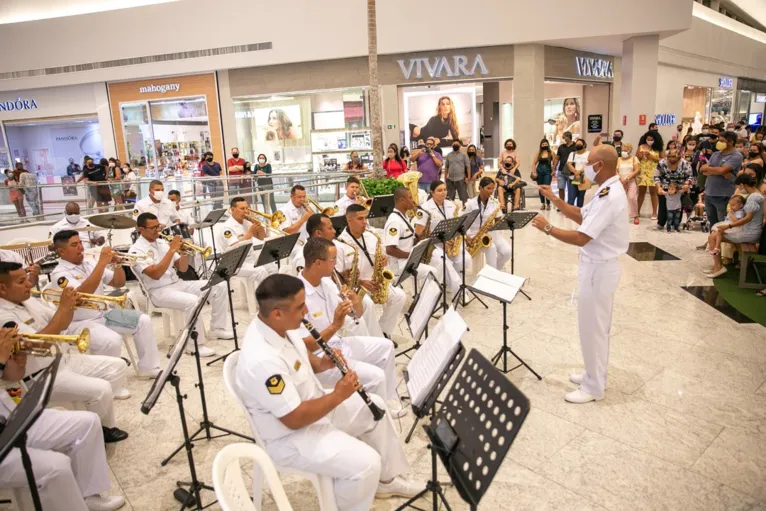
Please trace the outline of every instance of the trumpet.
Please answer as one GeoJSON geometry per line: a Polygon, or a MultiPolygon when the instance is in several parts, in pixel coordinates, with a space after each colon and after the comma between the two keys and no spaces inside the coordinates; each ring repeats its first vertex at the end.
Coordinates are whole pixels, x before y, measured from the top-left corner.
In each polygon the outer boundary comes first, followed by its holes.
{"type": "MultiPolygon", "coordinates": [[[[76,292],[77,303],[76,308],[102,311],[106,311],[110,303],[122,308],[126,307],[128,295],[125,294],[119,297],[114,297],[76,292]]],[[[55,289],[46,289],[42,291],[31,290],[31,294],[38,297],[47,302],[55,305],[59,305],[61,296],[63,291],[55,289]]]]}
{"type": "MultiPolygon", "coordinates": [[[[116,264],[132,266],[139,262],[151,262],[153,259],[146,254],[131,254],[118,252],[114,252],[112,257],[116,258],[116,264]]],[[[89,255],[100,256],[102,248],[93,248],[85,250],[85,254],[89,255]]]]}
{"type": "Polygon", "coordinates": [[[362,204],[369,210],[371,207],[373,200],[367,192],[363,182],[360,181],[360,186],[355,198],[356,199],[360,196],[365,199],[362,204]]]}
{"type": "MultiPolygon", "coordinates": [[[[194,252],[199,252],[205,260],[211,255],[213,250],[212,247],[206,247],[204,248],[194,245],[188,241],[184,240],[182,243],[181,251],[187,254],[194,252]]],[[[175,236],[162,234],[160,232],[159,236],[169,242],[171,242],[175,236]]]]}
{"type": "Polygon", "coordinates": [[[288,234],[278,228],[285,220],[284,214],[280,211],[277,211],[270,215],[248,208],[249,214],[245,215],[245,219],[252,223],[259,223],[272,232],[281,236],[285,236],[288,234]],[[268,220],[268,223],[261,222],[258,217],[262,217],[268,220]]]}
{"type": "Polygon", "coordinates": [[[331,216],[335,214],[338,210],[334,207],[323,208],[314,200],[308,196],[305,197],[306,201],[313,207],[307,207],[308,210],[314,213],[321,213],[327,216],[331,216]]]}
{"type": "MultiPolygon", "coordinates": [[[[90,342],[90,330],[86,328],[81,331],[79,335],[59,335],[37,334],[20,334],[21,340],[17,341],[12,348],[11,354],[24,354],[43,357],[58,355],[61,351],[59,344],[63,343],[75,345],[79,353],[85,353],[88,349],[90,342]]],[[[17,324],[11,321],[2,326],[5,328],[12,328],[17,329],[17,324]]]]}

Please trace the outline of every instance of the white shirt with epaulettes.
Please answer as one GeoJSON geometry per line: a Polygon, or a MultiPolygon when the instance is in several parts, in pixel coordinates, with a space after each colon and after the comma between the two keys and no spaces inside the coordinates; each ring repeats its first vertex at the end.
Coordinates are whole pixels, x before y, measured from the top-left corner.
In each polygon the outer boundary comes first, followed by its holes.
{"type": "MultiPolygon", "coordinates": [[[[354,239],[346,227],[338,238],[357,249],[358,257],[359,280],[371,280],[373,273],[374,262],[378,241],[375,235],[366,229],[358,239],[354,239]]],[[[351,257],[348,261],[347,267],[351,269],[351,264],[354,254],[353,249],[349,248],[349,253],[351,257]]]]}
{"type": "Polygon", "coordinates": [[[395,209],[394,211],[387,219],[384,230],[383,242],[385,247],[392,246],[397,246],[401,251],[410,252],[414,246],[416,241],[415,230],[415,226],[407,219],[406,214],[395,209]]]}
{"type": "MultiPolygon", "coordinates": [[[[457,207],[454,202],[445,199],[441,207],[437,206],[433,199],[429,199],[426,203],[420,206],[430,214],[430,232],[433,232],[435,227],[443,220],[454,218],[457,207]]],[[[414,221],[414,225],[419,226],[425,226],[428,221],[428,216],[420,210],[417,211],[414,221]]]]}
{"type": "MultiPolygon", "coordinates": [[[[282,206],[281,210],[285,217],[285,221],[281,223],[279,229],[284,231],[287,228],[298,222],[305,213],[306,209],[304,205],[299,208],[294,205],[292,201],[288,199],[288,201],[282,206]]],[[[303,222],[299,231],[299,241],[306,242],[308,235],[306,228],[306,222],[303,222]]]]}
{"type": "MultiPolygon", "coordinates": [[[[467,232],[468,236],[471,237],[475,236],[478,232],[480,228],[487,220],[500,206],[499,202],[491,196],[488,199],[486,204],[481,203],[481,199],[478,197],[470,199],[466,202],[466,206],[463,213],[467,213],[472,211],[479,210],[479,214],[469,228],[467,232]]],[[[500,217],[499,213],[496,219],[500,217]]]]}
{"type": "MultiPolygon", "coordinates": [[[[240,223],[230,216],[226,221],[221,224],[220,234],[217,239],[219,244],[222,245],[224,252],[234,246],[239,246],[243,242],[242,238],[248,231],[253,223],[245,219],[240,223]]],[[[263,247],[264,241],[253,236],[250,240],[244,241],[246,243],[252,243],[252,246],[259,250],[263,247]]],[[[257,253],[252,249],[248,251],[246,262],[253,264],[257,261],[257,253]]],[[[266,238],[270,234],[266,229],[266,238]]]]}
{"type": "Polygon", "coordinates": [[[158,264],[169,250],[169,243],[162,239],[158,239],[152,244],[141,235],[136,242],[129,248],[129,254],[146,254],[150,256],[152,262],[138,261],[134,267],[137,272],[142,275],[142,282],[147,290],[159,288],[177,283],[180,279],[176,273],[174,264],[180,257],[178,253],[174,253],[172,261],[165,273],[157,280],[151,278],[143,274],[144,270],[150,266],[158,264]]]}

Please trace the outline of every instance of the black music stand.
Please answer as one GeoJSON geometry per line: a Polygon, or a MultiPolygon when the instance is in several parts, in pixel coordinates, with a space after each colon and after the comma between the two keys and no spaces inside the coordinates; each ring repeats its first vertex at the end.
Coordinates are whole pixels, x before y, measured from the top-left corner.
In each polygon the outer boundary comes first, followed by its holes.
{"type": "Polygon", "coordinates": [[[530,403],[527,397],[474,348],[468,354],[443,404],[424,428],[430,442],[432,473],[425,489],[402,505],[397,510],[413,507],[413,503],[430,492],[434,509],[438,508],[440,500],[450,510],[441,485],[438,481],[436,459],[440,458],[461,498],[475,511],[491,484],[530,410],[530,403]]]}
{"type": "Polygon", "coordinates": [[[393,194],[389,195],[382,195],[373,197],[373,200],[369,210],[367,218],[387,218],[394,210],[394,203],[393,194]]]}
{"type": "MultiPolygon", "coordinates": [[[[213,231],[214,226],[226,215],[226,208],[209,211],[204,220],[195,226],[199,230],[201,246],[204,246],[204,238],[203,231],[206,227],[211,229],[211,233],[213,252],[213,260],[217,262],[218,256],[215,241],[215,235],[213,231]]],[[[205,269],[205,278],[208,278],[208,270],[207,261],[202,261],[205,269]]]]}
{"type": "MultiPolygon", "coordinates": [[[[41,371],[39,375],[30,384],[26,393],[16,408],[10,413],[0,436],[0,463],[2,463],[13,448],[18,448],[30,491],[35,511],[43,511],[30,457],[26,448],[27,433],[43,412],[49,401],[53,385],[61,359],[60,353],[55,356],[52,363],[41,371]]],[[[3,393],[6,389],[0,389],[3,393]]]]}
{"type": "Polygon", "coordinates": [[[442,308],[444,313],[448,310],[447,297],[447,269],[446,243],[454,238],[457,234],[466,217],[461,216],[448,219],[441,220],[430,234],[430,237],[434,243],[438,242],[442,244],[443,274],[443,278],[444,292],[442,296],[442,308]]]}
{"type": "MultiPolygon", "coordinates": [[[[423,258],[428,247],[433,241],[429,238],[417,243],[413,248],[397,281],[394,285],[401,287],[406,280],[413,276],[414,288],[414,296],[418,296],[419,292],[417,270],[423,258]]],[[[409,349],[395,355],[397,356],[408,353],[409,349]]],[[[419,341],[416,340],[415,350],[419,347],[419,341]]],[[[425,331],[427,336],[428,330],[428,323],[426,323],[425,331]]]]}
{"type": "Polygon", "coordinates": [[[458,230],[463,237],[462,248],[462,263],[461,284],[458,292],[453,299],[453,302],[456,309],[458,305],[462,305],[464,308],[473,301],[478,300],[487,310],[488,307],[478,296],[469,290],[468,291],[465,281],[466,241],[467,231],[479,215],[479,209],[466,213],[460,217],[466,218],[458,230]],[[469,292],[474,296],[466,303],[466,293],[469,292]]]}
{"type": "Polygon", "coordinates": [[[347,226],[347,221],[345,215],[341,215],[339,216],[335,216],[330,218],[330,219],[335,230],[335,238],[338,238],[342,232],[347,226]]]}
{"type": "MultiPolygon", "coordinates": [[[[447,384],[454,374],[460,363],[466,354],[466,351],[461,341],[456,352],[449,361],[445,370],[441,373],[421,406],[412,404],[412,409],[416,418],[412,426],[405,439],[405,443],[409,443],[416,427],[420,420],[428,416],[433,418],[436,413],[436,404],[443,404],[438,399],[447,384]]],[[[406,383],[410,377],[407,369],[404,369],[403,374],[406,383]]]]}
{"type": "MultiPolygon", "coordinates": [[[[511,250],[511,273],[514,274],[515,244],[515,230],[525,227],[538,213],[536,212],[523,212],[518,211],[505,214],[490,231],[492,232],[497,231],[510,230],[511,250]]],[[[524,290],[519,291],[531,302],[531,298],[524,290]]]]}
{"type": "Polygon", "coordinates": [[[424,332],[428,336],[428,322],[439,307],[439,303],[440,295],[432,306],[428,305],[428,319],[425,323],[424,329],[420,331],[414,331],[412,327],[412,318],[422,298],[422,291],[428,287],[429,283],[433,281],[440,289],[441,295],[445,292],[444,288],[435,282],[435,278],[432,273],[429,272],[424,279],[423,285],[421,287],[419,292],[417,288],[417,277],[415,277],[416,284],[412,302],[409,309],[404,315],[406,321],[411,334],[415,342],[412,346],[396,354],[397,357],[403,355],[409,357],[408,353],[419,349],[421,345],[420,340],[424,332]]]}
{"type": "Polygon", "coordinates": [[[279,271],[281,260],[290,256],[293,249],[298,240],[300,234],[298,232],[284,236],[270,239],[266,239],[262,247],[256,250],[260,250],[260,254],[255,266],[258,267],[275,262],[279,271]]]}
{"type": "Polygon", "coordinates": [[[224,252],[218,262],[216,267],[207,283],[202,289],[204,291],[210,289],[224,280],[226,284],[234,344],[234,348],[228,353],[214,359],[206,364],[208,366],[225,359],[232,353],[239,351],[237,331],[236,330],[237,322],[235,318],[230,280],[238,273],[252,247],[252,243],[243,243],[228,251],[224,252]]]}

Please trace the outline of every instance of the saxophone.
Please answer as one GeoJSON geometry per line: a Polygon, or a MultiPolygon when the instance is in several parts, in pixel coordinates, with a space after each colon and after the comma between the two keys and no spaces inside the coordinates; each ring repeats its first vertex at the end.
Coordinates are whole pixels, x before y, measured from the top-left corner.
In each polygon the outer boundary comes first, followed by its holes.
{"type": "Polygon", "coordinates": [[[354,254],[347,284],[348,288],[353,290],[361,296],[359,297],[363,296],[363,288],[358,291],[356,290],[360,288],[359,281],[359,274],[358,263],[359,259],[358,248],[345,241],[338,237],[335,240],[346,245],[350,247],[354,252],[354,254]]]}
{"type": "MultiPolygon", "coordinates": [[[[463,241],[462,235],[457,235],[452,239],[447,242],[445,247],[446,253],[448,257],[455,257],[459,254],[461,249],[461,245],[463,241]]],[[[453,218],[457,218],[459,215],[461,210],[461,206],[456,202],[452,201],[455,206],[455,210],[453,218]]]]}
{"type": "Polygon", "coordinates": [[[394,280],[394,273],[389,269],[385,268],[384,262],[385,258],[382,241],[379,235],[370,229],[365,229],[376,237],[377,241],[376,251],[373,262],[374,262],[372,280],[379,288],[370,296],[375,304],[384,304],[387,302],[390,283],[394,280]]]}
{"type": "MultiPolygon", "coordinates": [[[[427,219],[425,227],[422,233],[418,238],[420,240],[427,239],[430,235],[431,213],[426,210],[419,205],[415,208],[421,211],[427,215],[427,219]]],[[[432,242],[427,248],[422,260],[423,264],[430,264],[434,248],[434,244],[432,242]]]]}
{"type": "Polygon", "coordinates": [[[466,237],[466,248],[471,257],[475,257],[482,248],[489,248],[492,244],[492,239],[488,232],[495,224],[496,218],[501,209],[499,206],[495,210],[480,227],[476,235],[470,239],[466,237]]]}

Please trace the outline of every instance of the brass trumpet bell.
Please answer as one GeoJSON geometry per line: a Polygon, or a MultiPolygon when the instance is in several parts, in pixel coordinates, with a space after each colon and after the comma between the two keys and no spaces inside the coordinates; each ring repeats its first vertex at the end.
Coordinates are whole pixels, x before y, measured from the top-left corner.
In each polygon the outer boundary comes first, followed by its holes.
{"type": "MultiPolygon", "coordinates": [[[[200,253],[205,260],[211,255],[213,250],[212,247],[207,247],[203,248],[195,245],[185,240],[182,243],[181,251],[186,253],[195,252],[200,253]]],[[[162,234],[159,235],[167,241],[170,242],[174,239],[174,236],[162,234]]]]}
{"type": "Polygon", "coordinates": [[[12,354],[23,353],[34,356],[54,356],[61,352],[59,344],[63,343],[75,345],[79,353],[84,353],[88,350],[90,342],[90,330],[86,328],[81,331],[79,335],[59,335],[37,334],[20,334],[21,340],[16,342],[12,349],[12,354]]]}
{"type": "MultiPolygon", "coordinates": [[[[126,307],[128,295],[125,294],[119,297],[114,297],[84,293],[76,293],[77,301],[76,308],[103,311],[108,310],[108,305],[112,304],[118,307],[122,308],[126,307]]],[[[64,291],[56,289],[46,289],[42,291],[31,290],[31,294],[40,298],[45,301],[59,306],[61,296],[64,291]]]]}

